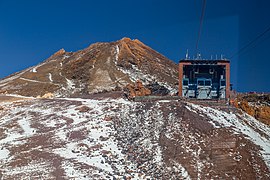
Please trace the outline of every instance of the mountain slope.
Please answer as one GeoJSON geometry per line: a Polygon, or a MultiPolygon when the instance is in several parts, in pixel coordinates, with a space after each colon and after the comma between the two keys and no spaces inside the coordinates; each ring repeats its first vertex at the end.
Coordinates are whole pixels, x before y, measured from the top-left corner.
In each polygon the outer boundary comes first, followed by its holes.
{"type": "Polygon", "coordinates": [[[0,137],[0,175],[5,179],[31,178],[36,179],[118,179],[213,179],[218,178],[225,179],[270,179],[270,168],[270,129],[250,116],[235,109],[230,109],[225,106],[213,107],[176,100],[160,100],[148,102],[131,102],[121,98],[114,94],[101,94],[93,96],[88,99],[69,98],[59,99],[34,99],[5,103],[1,103],[0,116],[1,120],[0,137]]]}
{"type": "Polygon", "coordinates": [[[47,93],[51,93],[57,96],[67,96],[79,94],[88,94],[105,91],[109,91],[117,89],[121,89],[129,83],[134,82],[139,79],[145,84],[157,82],[164,85],[174,93],[176,92],[177,76],[177,65],[162,55],[158,53],[138,40],[131,40],[128,38],[124,38],[116,42],[106,43],[96,43],[91,45],[87,48],[76,52],[67,52],[63,49],[60,50],[39,65],[27,69],[3,79],[0,82],[0,93],[16,94],[28,96],[42,96],[47,93]]]}
{"type": "MultiPolygon", "coordinates": [[[[14,74],[1,80],[0,87],[0,179],[172,179],[270,179],[270,128],[244,112],[222,102],[210,101],[190,101],[177,97],[139,98],[135,101],[129,101],[124,98],[122,90],[128,83],[132,83],[139,79],[148,87],[161,88],[156,83],[163,85],[172,93],[176,93],[177,75],[177,65],[138,40],[124,38],[116,42],[106,43],[95,43],[85,49],[75,52],[66,52],[63,48],[38,65],[14,74]]],[[[248,103],[256,106],[258,104],[248,103]]]]}

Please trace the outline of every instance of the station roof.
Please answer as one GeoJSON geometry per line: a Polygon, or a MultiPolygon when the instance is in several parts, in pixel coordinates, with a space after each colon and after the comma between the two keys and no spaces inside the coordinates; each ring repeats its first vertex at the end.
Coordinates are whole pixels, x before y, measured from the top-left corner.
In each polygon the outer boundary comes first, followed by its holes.
{"type": "Polygon", "coordinates": [[[183,63],[196,64],[201,65],[199,64],[204,65],[213,65],[223,63],[229,63],[231,62],[227,59],[213,60],[201,59],[199,60],[195,59],[197,60],[189,59],[182,59],[184,60],[180,60],[179,63],[183,63]]]}

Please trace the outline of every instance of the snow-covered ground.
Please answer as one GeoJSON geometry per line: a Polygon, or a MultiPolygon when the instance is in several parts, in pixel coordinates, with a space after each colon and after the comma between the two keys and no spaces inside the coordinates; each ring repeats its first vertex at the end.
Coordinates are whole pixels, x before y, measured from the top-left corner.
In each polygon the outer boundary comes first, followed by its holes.
{"type": "MultiPolygon", "coordinates": [[[[9,150],[17,146],[23,146],[29,143],[31,147],[31,138],[37,137],[43,134],[51,133],[55,134],[53,138],[55,142],[51,144],[64,143],[63,147],[44,149],[41,151],[47,151],[64,159],[61,164],[64,174],[70,178],[81,179],[83,178],[90,179],[94,173],[100,179],[106,178],[106,176],[122,177],[123,175],[133,177],[143,177],[143,174],[136,172],[136,165],[128,161],[118,145],[114,135],[116,132],[112,125],[112,121],[107,119],[114,113],[110,111],[104,111],[104,108],[110,105],[121,103],[130,105],[129,101],[122,101],[124,99],[99,101],[95,100],[73,99],[60,99],[64,102],[68,101],[77,102],[82,105],[71,105],[67,107],[54,107],[48,102],[43,104],[37,100],[31,107],[25,106],[14,106],[10,103],[6,108],[10,108],[10,112],[1,116],[1,126],[4,127],[9,124],[17,124],[20,126],[5,130],[6,137],[0,140],[0,145],[2,146],[0,159],[3,163],[7,158],[14,156],[16,160],[16,156],[10,154],[9,150]],[[88,174],[89,172],[77,167],[77,163],[84,164],[89,167],[93,167],[92,174],[88,174]],[[43,126],[54,130],[44,132],[41,127],[33,128],[38,121],[44,118],[43,122],[38,122],[43,126]],[[90,112],[78,112],[81,107],[87,107],[90,112]],[[70,119],[70,124],[60,118],[61,116],[65,119],[70,119]],[[54,108],[64,108],[56,112],[54,108]],[[35,113],[38,117],[33,116],[35,113]],[[52,116],[51,118],[45,118],[52,116]]],[[[22,169],[30,168],[30,163],[33,168],[32,171],[37,171],[38,162],[32,161],[27,165],[22,167],[16,171],[12,171],[14,176],[18,174],[22,173],[22,169]]],[[[8,162],[7,165],[0,165],[0,170],[3,171],[3,177],[10,177],[8,162]]],[[[31,172],[23,172],[27,176],[32,176],[31,172]]],[[[24,153],[33,151],[33,149],[26,149],[24,153]]],[[[49,169],[49,164],[47,165],[49,169]]]]}
{"type": "MultiPolygon", "coordinates": [[[[246,114],[229,113],[219,110],[190,103],[185,103],[174,100],[164,100],[149,102],[131,102],[121,98],[116,99],[104,98],[99,100],[91,99],[68,98],[56,99],[34,99],[11,103],[0,103],[3,108],[0,112],[0,172],[4,179],[31,178],[52,179],[58,177],[66,179],[147,179],[198,179],[213,178],[219,175],[220,177],[237,178],[245,176],[237,171],[226,174],[217,174],[215,161],[205,158],[207,154],[207,142],[213,137],[204,131],[196,130],[196,124],[189,123],[195,119],[204,126],[213,128],[217,131],[224,128],[233,129],[232,135],[246,135],[248,140],[261,147],[260,153],[269,168],[269,152],[270,140],[269,128],[246,114]]],[[[246,155],[236,150],[230,150],[231,158],[224,166],[231,166],[229,162],[235,163],[240,161],[238,157],[254,157],[250,155],[246,155]]],[[[260,169],[256,165],[257,171],[256,177],[267,177],[262,163],[260,169]]],[[[232,165],[235,169],[239,167],[232,165]]],[[[250,164],[245,165],[250,168],[250,164]]]]}
{"type": "Polygon", "coordinates": [[[229,127],[233,128],[234,132],[239,134],[240,133],[245,134],[254,144],[258,145],[261,149],[261,153],[264,158],[267,165],[270,170],[270,127],[260,122],[253,117],[245,113],[241,115],[239,114],[228,113],[224,111],[218,110],[210,107],[206,107],[189,103],[187,107],[190,110],[196,113],[199,113],[205,115],[210,118],[209,119],[209,120],[216,128],[229,127]]]}

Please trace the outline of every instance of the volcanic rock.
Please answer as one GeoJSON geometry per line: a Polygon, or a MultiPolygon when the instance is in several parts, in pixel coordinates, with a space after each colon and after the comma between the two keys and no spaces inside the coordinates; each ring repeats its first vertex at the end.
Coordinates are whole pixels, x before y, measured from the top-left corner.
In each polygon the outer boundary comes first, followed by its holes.
{"type": "Polygon", "coordinates": [[[95,93],[106,92],[117,90],[122,90],[128,84],[133,84],[138,80],[142,81],[143,86],[154,82],[158,82],[168,88],[172,93],[177,91],[177,65],[167,58],[144,44],[138,40],[132,40],[128,38],[124,38],[118,41],[107,43],[95,43],[84,49],[76,52],[67,52],[63,49],[59,50],[46,60],[36,66],[31,67],[0,80],[0,93],[17,94],[25,96],[42,96],[49,92],[55,95],[55,97],[62,97],[91,94],[95,93]]]}

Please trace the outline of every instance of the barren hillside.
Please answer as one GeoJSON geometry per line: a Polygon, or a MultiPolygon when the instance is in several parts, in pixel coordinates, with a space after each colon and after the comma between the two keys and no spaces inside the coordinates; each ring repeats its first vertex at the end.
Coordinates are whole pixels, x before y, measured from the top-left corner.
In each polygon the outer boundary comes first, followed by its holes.
{"type": "Polygon", "coordinates": [[[5,78],[0,81],[0,93],[16,94],[28,96],[43,96],[48,93],[58,97],[62,97],[79,94],[89,94],[106,91],[110,91],[122,89],[129,83],[134,82],[139,79],[146,85],[156,82],[165,86],[173,93],[177,93],[177,65],[173,62],[144,44],[138,40],[132,40],[128,38],[124,38],[118,41],[109,43],[95,43],[84,49],[76,52],[66,52],[63,48],[43,62],[39,64],[5,78]]]}
{"type": "Polygon", "coordinates": [[[253,118],[270,118],[261,107],[269,107],[269,103],[260,97],[258,102],[254,102],[248,97],[244,97],[235,103],[235,107],[218,101],[195,101],[169,96],[177,93],[177,65],[165,57],[139,41],[125,38],[118,41],[109,43],[95,43],[85,49],[75,52],[66,52],[63,48],[39,64],[0,80],[0,179],[151,179],[270,179],[270,127],[253,118]],[[134,93],[149,94],[152,89],[152,95],[165,93],[170,95],[138,98],[133,101],[128,100],[126,95],[123,91],[127,84],[131,84],[127,88],[134,93]],[[136,86],[131,85],[137,81],[136,86]]]}
{"type": "Polygon", "coordinates": [[[228,179],[269,179],[270,155],[270,128],[252,117],[236,109],[216,105],[212,107],[179,100],[160,100],[145,102],[133,102],[123,99],[121,93],[115,93],[94,95],[88,99],[69,98],[43,99],[33,99],[1,103],[0,120],[0,175],[5,179],[23,179],[27,178],[38,179],[144,179],[213,179],[217,178],[228,179]]]}

